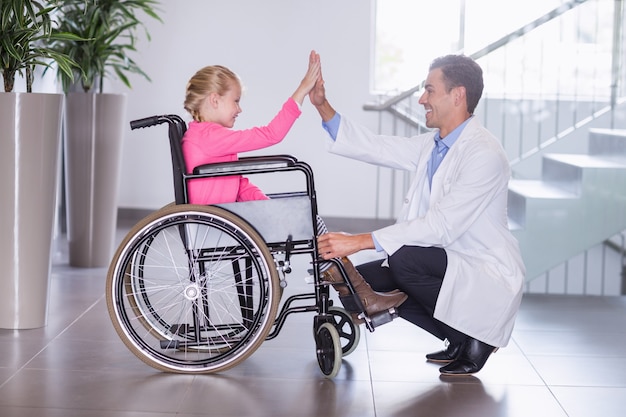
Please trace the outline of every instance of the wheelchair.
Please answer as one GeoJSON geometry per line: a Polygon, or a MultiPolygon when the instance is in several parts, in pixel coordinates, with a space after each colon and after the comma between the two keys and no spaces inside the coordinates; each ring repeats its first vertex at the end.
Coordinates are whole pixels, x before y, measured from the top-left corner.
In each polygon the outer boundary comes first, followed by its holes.
{"type": "Polygon", "coordinates": [[[336,376],[341,366],[342,358],[355,350],[360,338],[359,326],[353,322],[351,314],[357,313],[369,331],[398,317],[397,309],[392,309],[369,317],[339,260],[324,261],[318,258],[316,234],[317,207],[313,173],[309,165],[289,155],[243,157],[237,161],[202,165],[187,173],[180,142],[186,130],[186,123],[178,115],[162,115],[131,121],[131,130],[167,123],[173,171],[175,201],[140,220],[126,235],[114,254],[106,277],[106,304],[113,326],[126,347],[143,362],[161,371],[190,374],[220,373],[246,360],[265,340],[276,338],[290,313],[314,312],[313,331],[319,368],[328,379],[336,376]],[[301,190],[271,195],[269,200],[242,202],[206,206],[188,204],[187,183],[198,178],[292,172],[303,178],[301,190]],[[292,272],[291,260],[294,255],[308,255],[311,259],[313,282],[311,293],[292,295],[281,303],[282,293],[287,284],[286,276],[292,272]],[[353,296],[350,303],[342,301],[350,311],[334,305],[329,293],[329,283],[321,280],[320,266],[321,262],[334,262],[353,296]]]}

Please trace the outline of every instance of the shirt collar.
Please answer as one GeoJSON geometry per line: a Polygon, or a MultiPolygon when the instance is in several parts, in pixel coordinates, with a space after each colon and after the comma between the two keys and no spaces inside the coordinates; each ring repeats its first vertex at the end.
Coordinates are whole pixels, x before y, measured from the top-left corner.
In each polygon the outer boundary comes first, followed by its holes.
{"type": "Polygon", "coordinates": [[[434,137],[435,141],[440,141],[444,144],[449,148],[455,143],[468,123],[474,116],[470,116],[470,117],[458,126],[444,138],[442,139],[440,135],[439,131],[437,131],[434,137]]]}

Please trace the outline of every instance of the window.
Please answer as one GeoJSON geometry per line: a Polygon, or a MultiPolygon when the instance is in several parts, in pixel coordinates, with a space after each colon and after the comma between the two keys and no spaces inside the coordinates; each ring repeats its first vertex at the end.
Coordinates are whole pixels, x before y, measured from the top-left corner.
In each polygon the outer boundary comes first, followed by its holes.
{"type": "MultiPolygon", "coordinates": [[[[376,29],[372,88],[376,94],[393,94],[414,87],[425,78],[431,59],[450,53],[473,53],[561,5],[566,0],[527,0],[514,2],[489,0],[376,0],[376,29]]],[[[490,94],[524,94],[596,96],[601,95],[597,90],[605,87],[592,84],[591,80],[610,77],[613,1],[589,1],[542,26],[537,30],[479,61],[486,73],[486,88],[490,94]]]]}
{"type": "Polygon", "coordinates": [[[376,0],[376,29],[374,83],[373,87],[374,91],[387,93],[406,90],[416,85],[426,76],[429,65],[433,58],[458,49],[459,33],[459,0],[440,0],[436,1],[416,0],[376,0]]]}

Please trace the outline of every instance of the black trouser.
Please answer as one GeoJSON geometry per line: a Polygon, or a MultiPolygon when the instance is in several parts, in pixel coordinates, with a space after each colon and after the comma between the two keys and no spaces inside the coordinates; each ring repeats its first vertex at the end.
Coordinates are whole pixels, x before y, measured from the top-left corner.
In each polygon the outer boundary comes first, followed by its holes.
{"type": "Polygon", "coordinates": [[[407,294],[409,298],[399,307],[401,317],[427,331],[442,340],[446,339],[455,344],[461,343],[467,336],[434,318],[435,305],[440,291],[447,265],[447,255],[444,249],[435,247],[404,246],[388,258],[389,267],[382,267],[383,259],[359,265],[357,269],[375,291],[384,292],[399,289],[407,294]]]}

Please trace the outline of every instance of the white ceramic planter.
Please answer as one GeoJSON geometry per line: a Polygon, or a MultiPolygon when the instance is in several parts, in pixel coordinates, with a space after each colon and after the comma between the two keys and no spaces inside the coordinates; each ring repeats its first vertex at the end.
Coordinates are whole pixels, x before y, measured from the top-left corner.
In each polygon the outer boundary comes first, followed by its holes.
{"type": "Polygon", "coordinates": [[[69,247],[69,262],[71,266],[84,267],[105,267],[110,263],[115,244],[120,168],[126,96],[117,94],[70,93],[66,97],[65,128],[65,167],[67,222],[67,232],[69,247]]]}
{"type": "Polygon", "coordinates": [[[60,94],[26,93],[0,93],[0,263],[2,270],[0,277],[0,328],[11,329],[24,329],[44,327],[47,323],[48,298],[52,242],[55,216],[61,123],[64,96],[60,94]]]}

